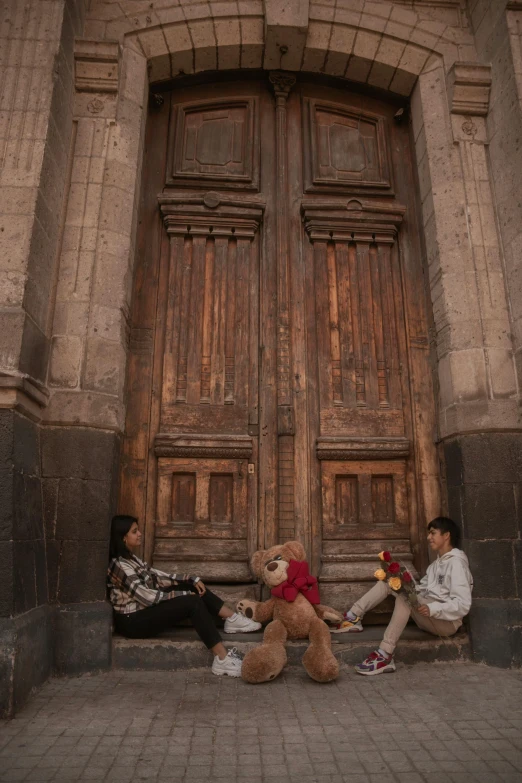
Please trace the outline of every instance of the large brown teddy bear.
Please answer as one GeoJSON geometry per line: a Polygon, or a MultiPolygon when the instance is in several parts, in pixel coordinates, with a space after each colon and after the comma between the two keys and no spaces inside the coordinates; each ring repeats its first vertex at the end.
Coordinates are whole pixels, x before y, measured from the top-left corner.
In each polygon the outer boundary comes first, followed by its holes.
{"type": "Polygon", "coordinates": [[[244,599],[236,605],[239,611],[258,622],[272,621],[265,628],[263,643],[246,654],[242,667],[242,678],[249,683],[259,683],[272,680],[281,672],[287,661],[285,645],[287,639],[310,639],[310,644],[302,659],[303,664],[310,677],[318,682],[330,682],[337,677],[339,670],[338,662],[332,653],[330,633],[324,619],[340,622],[343,618],[333,609],[320,605],[316,578],[308,576],[308,567],[305,558],[305,550],[299,542],[293,541],[254,553],[251,562],[252,570],[272,591],[272,597],[263,603],[244,599]]]}

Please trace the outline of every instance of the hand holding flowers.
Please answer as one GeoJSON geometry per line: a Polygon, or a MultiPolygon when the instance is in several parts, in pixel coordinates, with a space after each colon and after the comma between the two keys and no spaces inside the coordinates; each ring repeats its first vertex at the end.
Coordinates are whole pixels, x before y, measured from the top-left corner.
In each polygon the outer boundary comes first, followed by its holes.
{"type": "Polygon", "coordinates": [[[381,562],[381,567],[375,571],[374,575],[377,579],[382,581],[387,580],[390,588],[396,592],[402,592],[412,606],[418,606],[418,600],[413,577],[411,573],[402,565],[398,562],[392,560],[391,552],[386,551],[379,552],[379,559],[381,562]]]}

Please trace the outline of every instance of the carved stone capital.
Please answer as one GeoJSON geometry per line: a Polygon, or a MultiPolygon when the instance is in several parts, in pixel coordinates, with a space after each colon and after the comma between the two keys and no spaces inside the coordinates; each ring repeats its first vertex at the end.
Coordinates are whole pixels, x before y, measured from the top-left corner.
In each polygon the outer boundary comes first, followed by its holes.
{"type": "Polygon", "coordinates": [[[269,80],[273,87],[276,98],[282,98],[286,100],[297,79],[293,73],[282,71],[271,71],[269,74],[269,80]]]}
{"type": "Polygon", "coordinates": [[[484,116],[488,114],[491,83],[491,66],[476,63],[463,62],[454,64],[449,73],[447,81],[451,112],[454,114],[484,116]]]}
{"type": "MultiPolygon", "coordinates": [[[[118,42],[106,41],[98,41],[86,39],[77,39],[75,43],[75,85],[77,92],[114,93],[118,91],[119,67],[119,60],[120,48],[118,42]]],[[[92,113],[98,113],[102,111],[94,103],[92,113]]]]}

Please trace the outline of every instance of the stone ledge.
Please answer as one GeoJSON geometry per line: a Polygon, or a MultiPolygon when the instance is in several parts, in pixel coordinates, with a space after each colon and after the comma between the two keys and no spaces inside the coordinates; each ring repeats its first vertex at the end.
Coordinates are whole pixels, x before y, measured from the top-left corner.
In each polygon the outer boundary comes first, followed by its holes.
{"type": "Polygon", "coordinates": [[[49,392],[45,386],[35,379],[25,375],[18,375],[0,372],[0,408],[14,409],[22,413],[35,421],[39,421],[42,417],[44,409],[48,403],[49,397],[49,392]]]}
{"type": "Polygon", "coordinates": [[[451,112],[456,114],[467,115],[486,116],[488,112],[491,84],[491,66],[478,63],[466,62],[458,62],[453,65],[448,75],[448,84],[451,112]]]}
{"type": "MultiPolygon", "coordinates": [[[[196,669],[209,666],[213,658],[198,639],[193,629],[181,627],[154,639],[126,639],[117,635],[113,636],[112,665],[114,669],[158,671],[175,671],[196,669]]],[[[408,664],[419,662],[469,660],[471,655],[470,643],[467,633],[459,632],[454,637],[444,640],[430,635],[414,626],[407,626],[397,649],[397,657],[402,662],[408,664]]],[[[353,665],[361,660],[382,637],[384,626],[370,626],[362,632],[347,639],[347,635],[332,635],[332,650],[341,663],[353,665]]],[[[244,654],[261,642],[263,633],[247,634],[222,634],[226,648],[235,647],[244,654]]],[[[287,644],[288,662],[290,666],[301,665],[301,659],[308,645],[303,641],[294,641],[287,644]]]]}

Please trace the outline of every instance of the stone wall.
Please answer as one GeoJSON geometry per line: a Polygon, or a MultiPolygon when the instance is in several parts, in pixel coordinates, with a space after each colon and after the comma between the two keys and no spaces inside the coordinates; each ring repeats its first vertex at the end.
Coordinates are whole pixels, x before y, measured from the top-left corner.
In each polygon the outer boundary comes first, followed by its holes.
{"type": "Polygon", "coordinates": [[[462,525],[468,555],[474,576],[473,604],[471,614],[472,643],[475,660],[501,666],[522,665],[522,569],[521,514],[522,439],[519,433],[486,432],[452,437],[445,441],[445,451],[450,514],[462,525]]]}
{"type": "MultiPolygon", "coordinates": [[[[117,2],[106,0],[7,0],[1,10],[0,215],[0,407],[1,485],[6,499],[0,529],[0,551],[7,565],[0,578],[1,676],[8,685],[0,714],[9,714],[50,671],[75,672],[110,665],[110,613],[104,599],[109,517],[114,506],[120,438],[125,421],[125,369],[148,84],[185,74],[243,68],[300,70],[336,76],[410,98],[425,245],[424,266],[433,309],[433,352],[438,401],[438,439],[446,453],[449,509],[462,523],[477,584],[471,626],[477,658],[502,665],[517,661],[522,599],[519,488],[521,454],[519,400],[522,311],[520,181],[522,83],[520,2],[477,0],[336,0],[281,0],[117,2]],[[492,644],[490,628],[498,626],[504,645],[492,644]],[[30,649],[39,649],[40,667],[31,667],[30,649]]],[[[424,479],[435,470],[426,464],[424,479]]]]}
{"type": "MultiPolygon", "coordinates": [[[[491,93],[485,120],[473,118],[471,133],[460,135],[474,160],[480,153],[480,174],[474,177],[474,208],[467,208],[471,237],[479,236],[486,254],[475,257],[481,262],[476,271],[484,276],[479,288],[487,315],[483,322],[486,339],[485,370],[486,393],[478,399],[467,426],[460,425],[445,439],[449,509],[451,514],[462,523],[471,564],[476,577],[471,618],[473,648],[476,659],[501,665],[521,664],[522,582],[522,521],[520,490],[522,439],[520,432],[521,330],[522,302],[522,208],[520,177],[522,166],[522,74],[521,45],[522,3],[470,0],[469,9],[478,57],[491,70],[491,93]],[[482,421],[482,401],[486,395],[489,407],[496,405],[496,413],[482,421]],[[515,374],[512,370],[511,355],[515,361],[515,374]]],[[[469,383],[473,376],[471,372],[463,375],[469,383]]]]}
{"type": "Polygon", "coordinates": [[[40,458],[40,428],[32,421],[12,410],[0,410],[0,487],[2,498],[0,517],[0,561],[2,565],[0,573],[0,715],[8,714],[25,700],[33,687],[42,683],[52,671],[52,651],[50,642],[51,622],[48,600],[46,545],[43,523],[40,458]]]}
{"type": "Polygon", "coordinates": [[[54,290],[56,283],[56,256],[60,238],[62,204],[68,168],[70,140],[72,131],[73,63],[74,38],[82,29],[83,2],[48,0],[37,2],[10,0],[2,5],[3,60],[2,65],[2,122],[0,128],[0,146],[2,153],[0,164],[0,256],[4,277],[0,294],[2,306],[0,356],[2,370],[27,376],[37,384],[46,382],[49,326],[53,316],[54,290]]]}
{"type": "Polygon", "coordinates": [[[39,422],[48,399],[45,383],[47,378],[50,330],[53,318],[58,254],[61,238],[62,217],[72,131],[74,38],[83,31],[84,2],[71,0],[7,0],[0,11],[1,30],[0,197],[0,264],[3,272],[0,288],[0,398],[2,517],[0,525],[0,551],[3,559],[0,586],[0,715],[10,714],[26,699],[32,688],[40,684],[53,669],[52,620],[48,589],[48,552],[44,526],[41,453],[42,431],[39,422]]]}
{"type": "Polygon", "coordinates": [[[491,63],[492,77],[491,103],[487,119],[490,164],[494,184],[495,202],[503,245],[507,284],[511,311],[513,338],[517,362],[519,385],[522,377],[522,204],[519,196],[520,190],[519,173],[522,168],[522,3],[491,3],[475,0],[469,5],[481,61],[491,63]]]}

